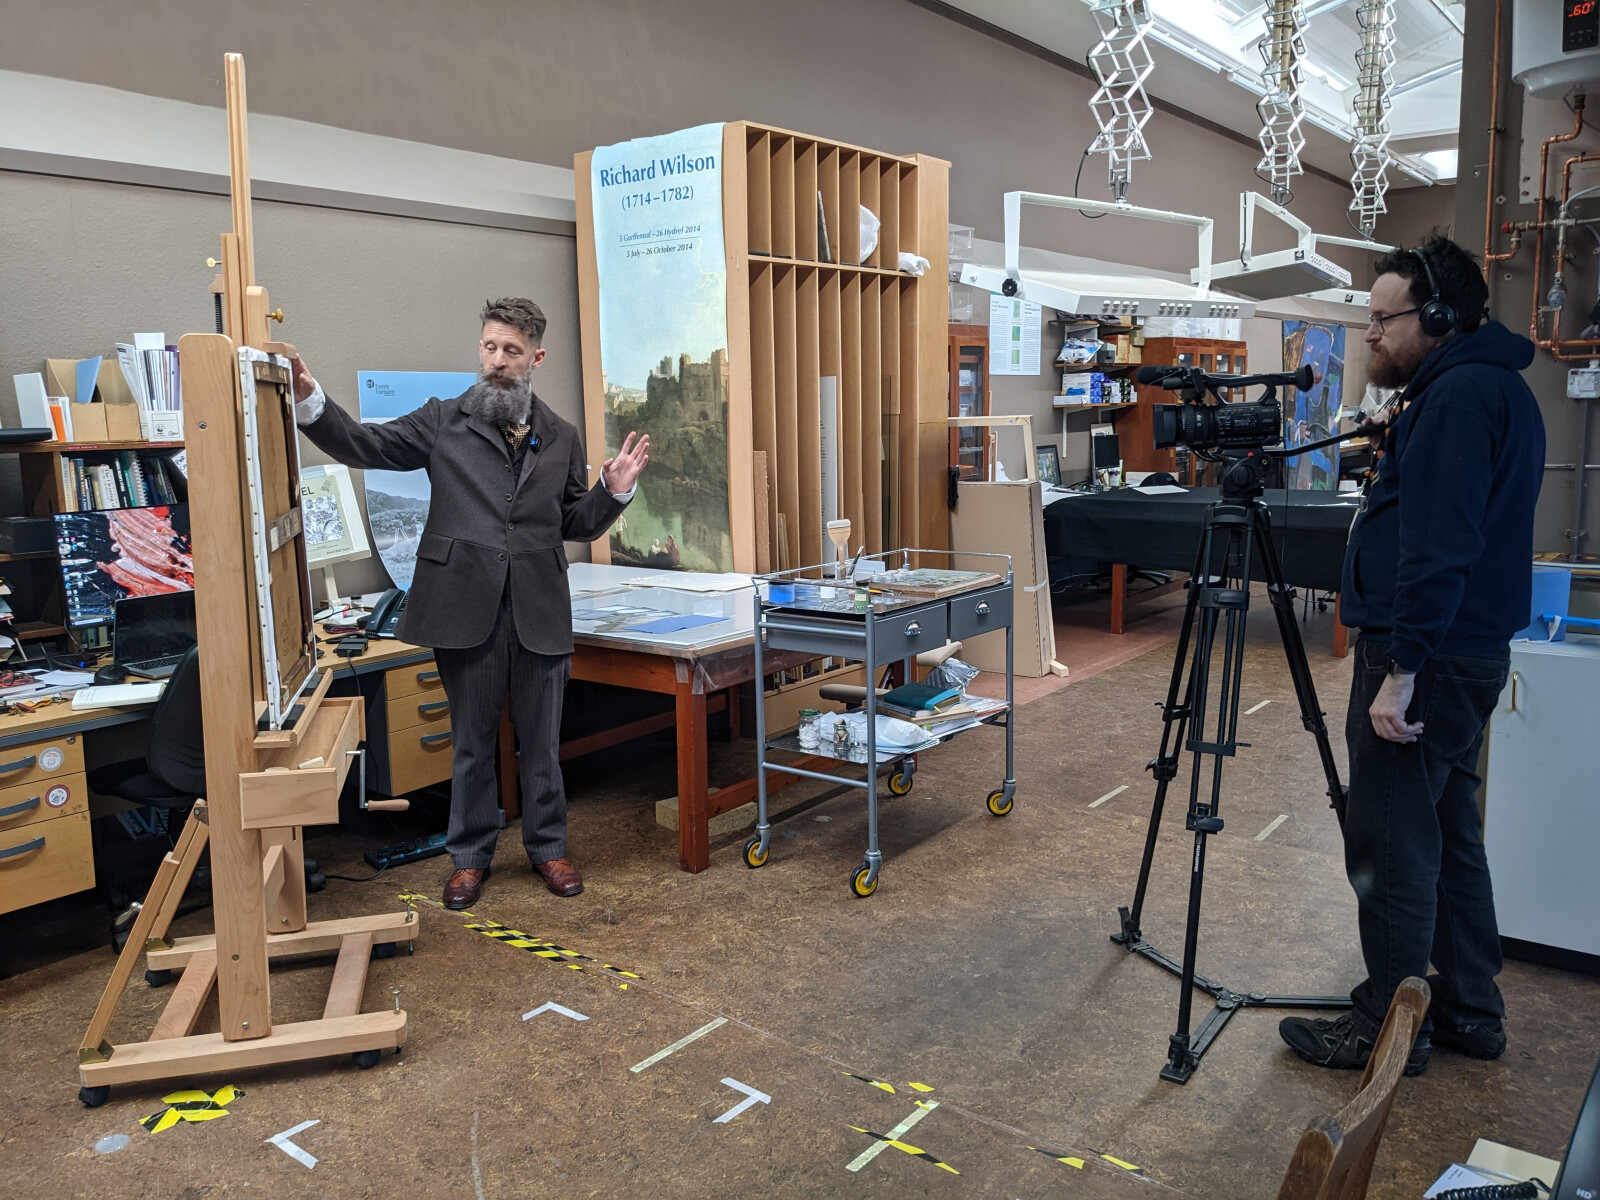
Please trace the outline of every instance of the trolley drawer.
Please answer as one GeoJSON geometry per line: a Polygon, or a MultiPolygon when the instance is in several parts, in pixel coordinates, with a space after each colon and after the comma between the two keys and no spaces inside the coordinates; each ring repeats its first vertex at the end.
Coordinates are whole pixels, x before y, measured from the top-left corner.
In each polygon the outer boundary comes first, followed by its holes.
{"type": "Polygon", "coordinates": [[[780,610],[768,613],[763,617],[764,645],[768,651],[791,651],[811,653],[819,657],[834,657],[860,660],[865,658],[865,638],[863,622],[857,621],[819,619],[780,610]]]}
{"type": "Polygon", "coordinates": [[[1013,607],[1012,587],[1006,586],[952,599],[949,606],[951,640],[963,641],[994,630],[1003,629],[1011,622],[1013,607]]]}
{"type": "Polygon", "coordinates": [[[906,614],[894,614],[879,618],[874,623],[874,655],[877,662],[892,662],[944,646],[948,640],[949,624],[948,606],[940,605],[906,614]]]}
{"type": "Polygon", "coordinates": [[[85,811],[37,822],[24,828],[0,832],[0,914],[91,888],[95,882],[89,813],[85,811]]]}

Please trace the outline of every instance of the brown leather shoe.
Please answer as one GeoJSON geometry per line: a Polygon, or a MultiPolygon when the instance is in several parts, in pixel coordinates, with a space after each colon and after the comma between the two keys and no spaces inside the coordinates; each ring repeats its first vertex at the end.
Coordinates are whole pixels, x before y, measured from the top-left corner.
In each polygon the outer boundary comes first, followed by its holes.
{"type": "Polygon", "coordinates": [[[443,903],[447,909],[459,911],[466,909],[478,900],[483,886],[490,874],[490,868],[481,869],[456,869],[450,876],[443,893],[443,903]]]}
{"type": "Polygon", "coordinates": [[[583,882],[581,874],[573,864],[564,858],[534,864],[534,869],[543,879],[548,889],[557,896],[570,897],[583,892],[583,882]]]}

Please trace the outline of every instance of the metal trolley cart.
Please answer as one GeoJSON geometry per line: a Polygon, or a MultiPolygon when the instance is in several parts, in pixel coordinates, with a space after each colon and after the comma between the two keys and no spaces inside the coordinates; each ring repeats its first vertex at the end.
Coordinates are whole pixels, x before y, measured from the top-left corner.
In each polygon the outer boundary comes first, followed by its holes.
{"type": "MultiPolygon", "coordinates": [[[[769,759],[773,750],[789,755],[817,755],[819,751],[801,747],[797,729],[768,737],[764,703],[756,702],[758,820],[755,835],[744,847],[745,865],[756,869],[768,861],[771,836],[767,792],[768,772],[802,776],[865,789],[867,795],[868,841],[863,864],[852,873],[850,887],[857,897],[873,895],[883,861],[878,842],[878,778],[882,768],[889,767],[888,787],[892,795],[903,796],[911,792],[918,752],[926,746],[879,756],[876,722],[878,673],[886,665],[900,660],[910,681],[912,660],[920,653],[1003,628],[1006,634],[1006,706],[975,718],[981,724],[1002,726],[1006,732],[1006,766],[1004,782],[986,797],[988,812],[999,818],[1011,813],[1016,786],[1014,765],[1013,580],[1009,555],[904,549],[874,557],[886,564],[899,560],[899,577],[912,570],[912,555],[1005,559],[1004,577],[938,597],[894,591],[895,569],[873,577],[863,597],[861,582],[825,576],[838,570],[838,564],[813,565],[758,577],[755,602],[754,670],[757,683],[765,678],[763,655],[780,649],[862,661],[867,681],[864,700],[866,740],[863,779],[769,759]]],[[[943,740],[956,734],[934,735],[943,740]]]]}

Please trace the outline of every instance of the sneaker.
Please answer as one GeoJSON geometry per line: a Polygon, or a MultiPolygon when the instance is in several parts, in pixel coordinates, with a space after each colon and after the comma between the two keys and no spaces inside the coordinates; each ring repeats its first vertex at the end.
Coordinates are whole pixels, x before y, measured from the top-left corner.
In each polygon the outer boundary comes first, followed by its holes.
{"type": "MultiPolygon", "coordinates": [[[[1306,1062],[1334,1069],[1363,1069],[1368,1063],[1376,1037],[1360,1028],[1354,1013],[1347,1013],[1333,1020],[1292,1017],[1280,1021],[1280,1036],[1306,1062]]],[[[1431,1047],[1428,1037],[1420,1034],[1409,1055],[1405,1071],[1406,1076],[1420,1076],[1427,1068],[1431,1047]]]]}
{"type": "Polygon", "coordinates": [[[1436,1021],[1432,1036],[1437,1044],[1468,1057],[1484,1060],[1498,1059],[1504,1052],[1508,1041],[1501,1023],[1466,1024],[1453,1027],[1436,1021]]]}

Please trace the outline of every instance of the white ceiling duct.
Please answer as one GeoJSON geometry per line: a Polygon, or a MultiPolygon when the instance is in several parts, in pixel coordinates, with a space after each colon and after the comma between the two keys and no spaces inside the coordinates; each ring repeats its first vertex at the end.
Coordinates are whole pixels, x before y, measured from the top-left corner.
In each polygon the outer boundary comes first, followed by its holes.
{"type": "Polygon", "coordinates": [[[1101,38],[1088,54],[1088,63],[1100,82],[1089,103],[1100,131],[1086,153],[1104,153],[1107,157],[1109,186],[1117,201],[1125,200],[1133,162],[1151,157],[1143,132],[1154,110],[1143,86],[1153,68],[1153,60],[1145,39],[1153,20],[1146,0],[1093,0],[1092,11],[1101,38]]]}
{"type": "Polygon", "coordinates": [[[1210,318],[1247,318],[1254,315],[1254,302],[1210,291],[1213,227],[1212,218],[1138,207],[1127,204],[1019,191],[1004,194],[1005,230],[1005,268],[968,263],[962,267],[961,283],[1040,304],[1066,314],[1121,320],[1159,316],[1210,318]],[[1198,254],[1193,283],[1142,275],[1023,269],[1020,265],[1020,223],[1023,204],[1115,215],[1195,228],[1198,254]]]}

